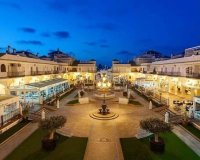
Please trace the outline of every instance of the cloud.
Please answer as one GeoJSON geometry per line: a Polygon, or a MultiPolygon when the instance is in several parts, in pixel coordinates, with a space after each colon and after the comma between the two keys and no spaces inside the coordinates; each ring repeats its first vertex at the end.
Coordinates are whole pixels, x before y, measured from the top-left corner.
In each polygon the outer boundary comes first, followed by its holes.
{"type": "Polygon", "coordinates": [[[19,29],[22,31],[28,33],[35,33],[37,31],[33,28],[27,27],[23,27],[19,29]]]}
{"type": "Polygon", "coordinates": [[[119,55],[129,56],[133,54],[132,53],[126,50],[123,50],[117,53],[119,55]]]}
{"type": "Polygon", "coordinates": [[[98,43],[94,42],[85,42],[86,45],[90,46],[94,46],[98,43]]]}
{"type": "Polygon", "coordinates": [[[40,34],[42,37],[50,37],[51,36],[50,33],[46,32],[44,32],[40,34]]]}
{"type": "Polygon", "coordinates": [[[62,39],[66,39],[70,37],[70,36],[69,32],[65,31],[58,31],[53,33],[57,38],[62,39]]]}
{"type": "Polygon", "coordinates": [[[0,6],[3,6],[11,8],[18,9],[18,10],[22,8],[21,7],[18,3],[13,2],[1,1],[0,2],[0,6]]]}
{"type": "Polygon", "coordinates": [[[103,48],[109,48],[110,46],[106,44],[101,44],[100,47],[103,48]]]}
{"type": "Polygon", "coordinates": [[[117,29],[117,25],[116,25],[112,23],[108,22],[109,23],[99,23],[93,24],[86,26],[86,28],[91,29],[99,29],[108,31],[112,31],[117,29]]]}
{"type": "Polygon", "coordinates": [[[31,45],[36,45],[40,46],[44,45],[41,41],[35,40],[21,40],[16,42],[20,44],[31,45]]]}

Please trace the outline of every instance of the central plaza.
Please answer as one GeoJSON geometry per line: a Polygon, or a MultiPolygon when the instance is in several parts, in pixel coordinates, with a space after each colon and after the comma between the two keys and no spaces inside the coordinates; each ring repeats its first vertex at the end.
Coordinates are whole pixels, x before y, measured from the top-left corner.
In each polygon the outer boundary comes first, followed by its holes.
{"type": "Polygon", "coordinates": [[[96,63],[94,59],[87,61],[78,61],[67,55],[59,50],[53,52],[56,61],[50,61],[48,57],[38,58],[31,58],[23,53],[12,53],[8,47],[8,52],[1,54],[0,61],[0,113],[1,119],[0,138],[1,142],[0,147],[0,159],[56,159],[80,159],[89,160],[158,159],[199,159],[200,153],[200,97],[200,86],[199,75],[200,55],[196,54],[199,51],[198,46],[185,50],[185,56],[180,58],[173,59],[173,58],[150,62],[149,55],[141,56],[135,59],[135,63],[121,63],[116,59],[112,61],[112,67],[108,69],[97,70],[96,63]],[[154,152],[149,145],[150,139],[160,131],[156,132],[142,128],[142,121],[153,118],[162,122],[161,129],[164,125],[170,126],[170,130],[161,134],[165,141],[165,150],[162,154],[154,152]],[[55,131],[56,147],[51,151],[45,152],[43,139],[55,131]],[[50,130],[43,131],[55,122],[58,117],[64,118],[63,124],[50,130]],[[49,126],[42,127],[42,122],[49,123],[49,126]],[[54,121],[50,123],[51,117],[55,117],[54,121]],[[177,152],[174,148],[179,147],[177,152]]]}

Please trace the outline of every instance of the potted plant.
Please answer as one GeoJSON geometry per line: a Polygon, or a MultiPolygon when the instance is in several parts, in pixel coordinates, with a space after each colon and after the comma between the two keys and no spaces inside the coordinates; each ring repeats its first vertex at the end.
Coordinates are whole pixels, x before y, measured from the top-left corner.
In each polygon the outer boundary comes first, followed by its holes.
{"type": "Polygon", "coordinates": [[[26,106],[22,112],[23,116],[23,120],[28,120],[28,117],[30,110],[29,106],[26,106]]]}
{"type": "Polygon", "coordinates": [[[84,91],[80,91],[80,96],[83,97],[84,93],[84,91]]]}
{"type": "Polygon", "coordinates": [[[187,112],[185,110],[183,117],[182,124],[183,126],[187,126],[189,123],[190,122],[188,116],[187,117],[187,112]]]}
{"type": "Polygon", "coordinates": [[[125,97],[127,97],[127,92],[125,90],[123,93],[124,98],[125,97]]]}
{"type": "Polygon", "coordinates": [[[42,148],[46,150],[51,150],[55,149],[56,145],[56,139],[55,134],[56,130],[63,127],[66,122],[66,118],[63,116],[53,116],[49,118],[44,120],[41,120],[39,126],[41,128],[48,131],[48,135],[47,136],[43,138],[42,143],[42,148]]]}
{"type": "Polygon", "coordinates": [[[158,118],[148,118],[144,120],[141,120],[140,123],[140,127],[145,130],[154,134],[154,137],[150,138],[150,147],[152,151],[159,152],[164,152],[165,145],[164,141],[160,136],[159,138],[159,133],[164,132],[172,131],[171,130],[172,128],[170,124],[166,123],[158,118]]]}

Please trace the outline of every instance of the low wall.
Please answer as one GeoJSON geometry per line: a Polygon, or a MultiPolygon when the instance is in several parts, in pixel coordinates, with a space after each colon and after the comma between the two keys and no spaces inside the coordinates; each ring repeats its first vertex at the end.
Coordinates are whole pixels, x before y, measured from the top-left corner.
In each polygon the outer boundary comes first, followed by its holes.
{"type": "Polygon", "coordinates": [[[119,98],[119,104],[128,104],[129,101],[128,98],[119,98]]]}
{"type": "Polygon", "coordinates": [[[122,88],[122,86],[114,86],[114,90],[121,90],[122,88]]]}
{"type": "Polygon", "coordinates": [[[89,103],[89,98],[87,97],[83,97],[85,98],[79,98],[79,103],[81,104],[85,104],[89,103]]]}
{"type": "Polygon", "coordinates": [[[0,130],[0,134],[4,133],[6,131],[17,124],[23,120],[21,119],[19,119],[10,124],[4,127],[0,130]]]}

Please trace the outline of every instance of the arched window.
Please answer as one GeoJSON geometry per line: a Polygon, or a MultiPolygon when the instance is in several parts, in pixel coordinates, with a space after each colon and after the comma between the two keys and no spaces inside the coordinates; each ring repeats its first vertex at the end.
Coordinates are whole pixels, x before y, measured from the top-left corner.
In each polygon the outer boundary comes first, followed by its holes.
{"type": "Polygon", "coordinates": [[[6,72],[6,68],[5,64],[2,64],[1,67],[1,72],[6,72]]]}

